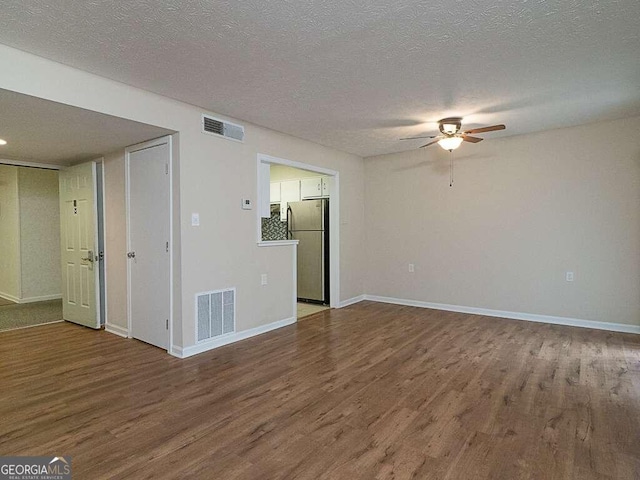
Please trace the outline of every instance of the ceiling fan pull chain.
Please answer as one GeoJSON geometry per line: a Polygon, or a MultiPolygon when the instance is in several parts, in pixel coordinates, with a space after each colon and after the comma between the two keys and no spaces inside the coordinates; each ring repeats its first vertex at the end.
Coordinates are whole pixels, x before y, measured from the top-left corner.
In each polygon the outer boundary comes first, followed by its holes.
{"type": "Polygon", "coordinates": [[[450,151],[450,187],[452,187],[453,183],[453,151],[450,151]]]}

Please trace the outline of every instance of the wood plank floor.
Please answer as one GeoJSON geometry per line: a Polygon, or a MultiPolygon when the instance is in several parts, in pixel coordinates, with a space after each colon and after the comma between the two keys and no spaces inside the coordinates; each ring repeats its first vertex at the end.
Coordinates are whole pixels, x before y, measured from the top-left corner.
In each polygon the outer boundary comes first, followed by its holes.
{"type": "Polygon", "coordinates": [[[185,360],[176,359],[146,344],[64,323],[0,333],[0,455],[71,455],[75,479],[125,478],[264,479],[640,479],[640,336],[363,302],[344,309],[319,312],[292,326],[185,360]]]}

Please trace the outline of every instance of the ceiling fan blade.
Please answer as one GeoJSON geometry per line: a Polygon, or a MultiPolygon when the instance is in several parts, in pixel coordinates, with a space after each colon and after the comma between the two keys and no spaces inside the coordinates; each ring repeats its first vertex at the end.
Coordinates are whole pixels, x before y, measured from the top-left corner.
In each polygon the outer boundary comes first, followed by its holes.
{"type": "Polygon", "coordinates": [[[424,145],[418,148],[422,148],[427,147],[434,144],[439,143],[437,142],[441,139],[438,138],[438,139],[424,145]]]}
{"type": "Polygon", "coordinates": [[[502,124],[498,125],[497,125],[479,128],[468,130],[462,133],[467,134],[474,134],[487,132],[501,130],[505,130],[506,126],[502,124]]]}
{"type": "Polygon", "coordinates": [[[419,139],[436,138],[436,136],[418,136],[414,137],[401,138],[398,140],[408,140],[419,139]]]}
{"type": "Polygon", "coordinates": [[[469,142],[472,143],[477,143],[483,140],[483,138],[468,136],[470,135],[463,135],[462,137],[463,141],[469,142]]]}

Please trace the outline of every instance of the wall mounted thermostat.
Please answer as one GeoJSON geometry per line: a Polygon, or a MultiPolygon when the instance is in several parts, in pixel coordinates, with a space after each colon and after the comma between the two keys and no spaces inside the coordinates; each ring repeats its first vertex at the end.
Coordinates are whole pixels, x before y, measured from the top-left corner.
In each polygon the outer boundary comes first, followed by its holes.
{"type": "Polygon", "coordinates": [[[251,210],[252,208],[252,203],[251,199],[244,199],[243,197],[242,202],[242,209],[247,210],[251,210]]]}

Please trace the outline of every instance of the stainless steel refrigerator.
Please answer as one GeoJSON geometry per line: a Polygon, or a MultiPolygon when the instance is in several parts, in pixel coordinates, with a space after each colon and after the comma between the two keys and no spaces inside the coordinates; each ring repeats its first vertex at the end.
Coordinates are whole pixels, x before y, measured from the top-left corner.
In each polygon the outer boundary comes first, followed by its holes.
{"type": "Polygon", "coordinates": [[[329,304],[329,206],[328,199],[317,199],[288,203],[287,220],[288,238],[299,240],[297,252],[297,292],[298,300],[325,304],[329,304]]]}

